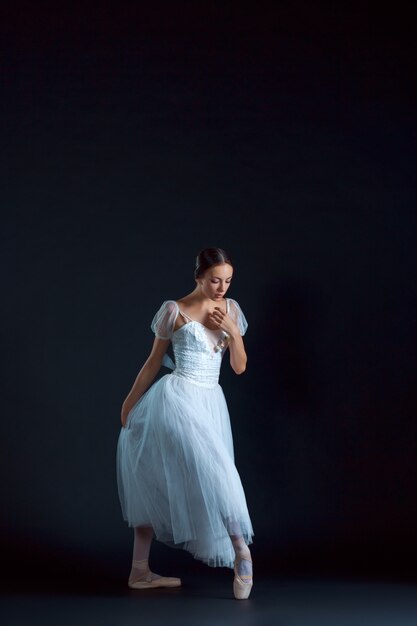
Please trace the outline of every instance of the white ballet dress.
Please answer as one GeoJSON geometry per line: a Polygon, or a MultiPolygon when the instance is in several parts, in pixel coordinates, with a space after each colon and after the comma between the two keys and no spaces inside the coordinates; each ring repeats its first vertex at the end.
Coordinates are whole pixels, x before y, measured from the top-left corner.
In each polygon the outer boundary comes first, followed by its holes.
{"type": "MultiPolygon", "coordinates": [[[[235,556],[229,534],[242,534],[247,544],[252,543],[253,530],[240,477],[235,465],[230,419],[223,391],[218,382],[222,358],[226,348],[214,349],[223,335],[222,330],[212,330],[185,315],[174,300],[166,300],[152,319],[151,328],[158,338],[171,339],[175,363],[166,354],[163,364],[174,370],[152,384],[131,409],[118,439],[116,459],[118,491],[124,520],[131,526],[152,526],[155,538],[163,543],[189,551],[196,558],[213,567],[222,566],[232,568],[235,556]],[[188,321],[174,331],[175,322],[179,314],[188,321]]],[[[226,310],[235,321],[242,336],[246,332],[247,322],[239,305],[234,299],[226,298],[226,310]]]]}

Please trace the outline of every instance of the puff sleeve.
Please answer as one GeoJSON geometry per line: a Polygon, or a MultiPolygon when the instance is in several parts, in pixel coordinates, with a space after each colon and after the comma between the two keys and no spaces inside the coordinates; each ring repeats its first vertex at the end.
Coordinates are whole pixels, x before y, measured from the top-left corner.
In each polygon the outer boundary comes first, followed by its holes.
{"type": "Polygon", "coordinates": [[[155,315],[151,323],[151,328],[157,338],[164,339],[171,339],[173,332],[174,326],[178,313],[178,306],[174,300],[168,300],[163,302],[160,308],[155,315]]]}
{"type": "Polygon", "coordinates": [[[238,327],[240,335],[244,335],[248,327],[248,323],[238,303],[234,299],[229,298],[229,313],[230,317],[234,320],[238,327]]]}

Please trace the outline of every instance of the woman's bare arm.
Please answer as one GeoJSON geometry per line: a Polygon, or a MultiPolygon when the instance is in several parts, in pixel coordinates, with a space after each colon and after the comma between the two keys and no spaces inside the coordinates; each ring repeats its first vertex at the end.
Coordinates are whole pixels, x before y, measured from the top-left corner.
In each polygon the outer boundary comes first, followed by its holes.
{"type": "Polygon", "coordinates": [[[123,428],[126,424],[126,419],[130,411],[134,405],[151,385],[161,367],[162,359],[170,343],[170,339],[161,339],[156,337],[150,354],[142,368],[139,372],[133,385],[122,406],[121,417],[121,421],[123,428]]]}
{"type": "Polygon", "coordinates": [[[236,374],[242,374],[246,369],[247,357],[242,337],[238,331],[233,333],[229,333],[230,337],[229,343],[230,357],[230,363],[232,368],[236,374]]]}
{"type": "Polygon", "coordinates": [[[209,319],[229,335],[230,363],[232,368],[236,374],[242,374],[246,369],[247,357],[242,337],[236,324],[232,318],[228,314],[218,307],[215,307],[213,313],[209,314],[209,319]]]}

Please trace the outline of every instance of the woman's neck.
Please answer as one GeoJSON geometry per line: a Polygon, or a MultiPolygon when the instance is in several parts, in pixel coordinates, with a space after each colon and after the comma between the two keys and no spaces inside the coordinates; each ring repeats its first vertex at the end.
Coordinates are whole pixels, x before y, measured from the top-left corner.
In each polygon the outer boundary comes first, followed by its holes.
{"type": "MultiPolygon", "coordinates": [[[[198,286],[193,291],[183,298],[180,299],[188,305],[197,305],[203,309],[208,310],[212,310],[218,303],[218,301],[213,300],[204,294],[198,286]]],[[[226,299],[219,301],[222,302],[226,299]]]]}

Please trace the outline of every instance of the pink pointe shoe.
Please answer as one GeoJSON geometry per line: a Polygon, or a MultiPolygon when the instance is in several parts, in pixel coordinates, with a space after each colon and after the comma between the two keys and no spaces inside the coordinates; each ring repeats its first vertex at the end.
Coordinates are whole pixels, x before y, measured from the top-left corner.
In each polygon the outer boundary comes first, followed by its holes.
{"type": "Polygon", "coordinates": [[[138,575],[129,577],[128,586],[132,589],[143,589],[166,588],[180,587],[182,583],[180,578],[159,576],[159,575],[153,573],[149,568],[143,569],[142,562],[133,561],[133,564],[137,563],[137,564],[141,563],[141,569],[138,568],[138,575]]]}
{"type": "Polygon", "coordinates": [[[252,564],[251,558],[242,558],[236,557],[234,565],[234,572],[235,574],[233,584],[234,597],[237,599],[246,599],[249,597],[253,584],[253,575],[248,575],[238,574],[237,567],[238,563],[242,561],[247,561],[252,564]]]}

